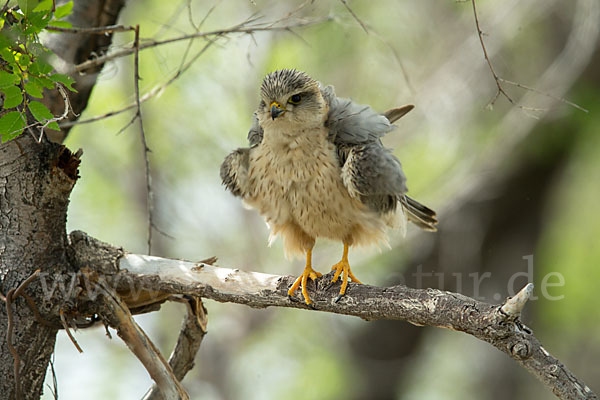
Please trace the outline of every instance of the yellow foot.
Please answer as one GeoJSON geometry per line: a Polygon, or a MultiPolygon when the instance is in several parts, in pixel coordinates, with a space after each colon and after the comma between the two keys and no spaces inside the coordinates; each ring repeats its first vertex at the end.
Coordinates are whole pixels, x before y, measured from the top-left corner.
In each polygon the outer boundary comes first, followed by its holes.
{"type": "Polygon", "coordinates": [[[305,301],[308,306],[313,303],[310,298],[307,289],[307,282],[309,277],[313,281],[318,278],[322,276],[322,274],[316,271],[309,265],[307,265],[304,270],[301,276],[298,277],[288,291],[288,296],[292,297],[300,285],[302,286],[302,293],[305,301]]]}
{"type": "Polygon", "coordinates": [[[342,274],[342,283],[339,294],[336,300],[336,303],[343,296],[345,295],[348,283],[348,277],[353,282],[357,283],[361,283],[354,275],[351,270],[348,262],[347,257],[343,257],[341,261],[336,264],[332,267],[332,271],[335,270],[335,272],[330,284],[331,285],[336,282],[342,274]]]}

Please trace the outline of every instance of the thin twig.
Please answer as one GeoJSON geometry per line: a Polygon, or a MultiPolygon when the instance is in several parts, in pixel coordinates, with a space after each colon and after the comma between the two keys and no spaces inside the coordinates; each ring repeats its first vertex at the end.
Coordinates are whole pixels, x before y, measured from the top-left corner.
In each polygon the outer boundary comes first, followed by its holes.
{"type": "Polygon", "coordinates": [[[538,117],[527,112],[541,112],[547,110],[538,108],[525,106],[517,103],[506,91],[502,85],[502,83],[506,83],[542,95],[555,99],[582,111],[587,112],[587,110],[580,106],[574,103],[562,98],[543,92],[519,83],[510,81],[502,78],[496,72],[490,59],[484,42],[483,35],[480,25],[476,5],[476,0],[471,0],[475,23],[478,36],[485,59],[491,73],[496,84],[497,90],[495,94],[488,103],[487,108],[492,108],[499,96],[501,95],[507,99],[512,105],[519,108],[534,118],[538,117]]]}
{"type": "Polygon", "coordinates": [[[589,113],[589,110],[584,108],[583,107],[564,98],[556,96],[552,94],[544,92],[529,86],[516,82],[511,81],[503,78],[499,78],[501,82],[518,87],[522,89],[530,91],[540,95],[545,96],[566,104],[569,105],[586,113],[589,113]]]}
{"type": "MultiPolygon", "coordinates": [[[[189,69],[194,62],[211,46],[215,43],[216,39],[209,39],[205,46],[194,55],[191,60],[177,71],[169,80],[162,84],[156,86],[140,98],[140,102],[143,103],[158,95],[163,92],[164,89],[170,85],[189,69]]],[[[84,120],[71,121],[61,124],[61,128],[64,128],[76,125],[95,122],[111,117],[136,108],[137,106],[137,101],[118,110],[111,111],[107,113],[84,120]]],[[[135,120],[133,119],[127,126],[127,127],[135,120]]]]}
{"type": "Polygon", "coordinates": [[[199,31],[199,26],[195,24],[194,20],[193,19],[192,2],[191,0],[187,0],[186,4],[188,20],[190,24],[194,29],[195,33],[199,31]]]}
{"type": "Polygon", "coordinates": [[[44,319],[39,312],[39,311],[33,299],[27,294],[23,292],[21,295],[26,301],[30,309],[33,313],[36,320],[41,324],[47,327],[53,328],[57,328],[57,327],[44,319]]]}
{"type": "MultiPolygon", "coordinates": [[[[75,114],[72,109],[71,104],[65,89],[61,83],[55,82],[55,86],[63,99],[64,105],[64,112],[60,116],[49,119],[42,121],[37,121],[31,124],[29,124],[20,129],[12,131],[8,134],[13,134],[19,131],[27,129],[35,140],[39,143],[42,141],[45,130],[51,123],[55,122],[59,122],[67,118],[70,111],[75,114]],[[35,135],[31,129],[39,126],[40,132],[39,136],[35,135]]],[[[26,120],[21,113],[24,122],[26,120]]]]}
{"type": "MultiPolygon", "coordinates": [[[[298,22],[280,26],[273,25],[281,21],[276,21],[269,24],[261,23],[254,25],[247,26],[248,24],[256,21],[255,19],[246,21],[231,28],[206,32],[202,32],[194,33],[160,41],[151,40],[146,43],[140,45],[138,51],[159,46],[186,40],[203,37],[222,36],[227,34],[238,33],[247,34],[264,31],[284,31],[293,28],[311,26],[332,20],[331,16],[319,19],[298,22]]],[[[115,52],[89,60],[77,65],[73,69],[77,72],[82,72],[88,69],[105,63],[105,62],[131,54],[135,52],[135,48],[126,48],[115,52]]]]}
{"type": "Polygon", "coordinates": [[[484,57],[486,61],[491,72],[497,87],[497,91],[493,98],[488,104],[488,106],[492,106],[498,98],[500,94],[504,95],[507,100],[513,105],[517,105],[514,101],[504,90],[500,82],[499,76],[497,75],[489,57],[483,38],[483,33],[480,27],[476,5],[475,0],[471,0],[474,15],[475,23],[480,43],[483,51],[484,57]]]}
{"type": "Polygon", "coordinates": [[[61,308],[59,311],[60,318],[62,325],[66,332],[69,338],[73,344],[79,352],[79,353],[83,353],[83,351],[76,340],[72,334],[71,334],[69,325],[67,323],[66,318],[65,318],[63,309],[61,308]]]}
{"type": "Polygon", "coordinates": [[[152,232],[154,223],[153,216],[153,195],[151,183],[151,174],[149,160],[149,154],[150,150],[147,144],[144,128],[141,107],[139,87],[139,82],[140,78],[139,73],[139,51],[140,47],[139,42],[139,25],[136,25],[135,30],[134,51],[134,86],[137,112],[135,113],[139,123],[140,137],[143,148],[143,153],[145,169],[146,193],[147,212],[148,218],[147,236],[148,254],[151,254],[152,246],[152,232]]]}
{"type": "Polygon", "coordinates": [[[57,400],[58,398],[58,386],[55,369],[54,366],[54,360],[56,352],[54,352],[52,358],[49,362],[52,376],[52,384],[53,382],[52,388],[48,383],[47,385],[49,388],[52,394],[54,399],[57,400]]]}
{"type": "Polygon", "coordinates": [[[131,26],[115,25],[105,26],[87,28],[79,27],[66,28],[53,26],[47,26],[45,29],[50,31],[66,33],[77,34],[111,34],[117,32],[135,31],[135,28],[131,26]]]}
{"type": "Polygon", "coordinates": [[[0,15],[3,15],[8,9],[8,5],[10,1],[11,0],[7,0],[4,5],[0,11],[0,15]]]}
{"type": "Polygon", "coordinates": [[[399,66],[405,82],[409,90],[412,95],[416,95],[416,91],[413,86],[407,71],[401,58],[398,52],[389,40],[380,35],[375,29],[372,29],[371,32],[390,49],[396,61],[399,66]]]}
{"type": "Polygon", "coordinates": [[[23,290],[36,278],[38,277],[41,271],[40,269],[37,269],[25,280],[19,285],[15,291],[13,296],[13,300],[15,299],[22,294],[23,290]]]}
{"type": "Polygon", "coordinates": [[[347,0],[340,0],[341,2],[352,16],[360,25],[365,32],[365,33],[369,34],[369,31],[366,26],[363,22],[352,9],[347,2],[347,0]]]}
{"type": "MultiPolygon", "coordinates": [[[[184,67],[179,69],[167,82],[154,88],[140,98],[140,102],[144,102],[154,97],[160,93],[177,79],[211,46],[221,37],[229,33],[239,33],[242,25],[237,26],[225,30],[194,34],[161,42],[156,40],[151,44],[140,44],[139,50],[179,40],[193,40],[194,38],[216,36],[213,38],[209,38],[208,42],[184,67]]],[[[118,115],[122,113],[137,108],[137,101],[120,109],[111,111],[101,115],[82,120],[70,121],[60,124],[61,128],[67,128],[76,125],[95,122],[118,115]]],[[[106,56],[87,61],[75,67],[76,69],[82,71],[95,65],[99,65],[111,59],[130,54],[135,51],[131,49],[124,49],[120,51],[113,53],[110,57],[106,56]]],[[[330,20],[330,18],[316,20],[309,23],[305,22],[287,26],[255,29],[256,31],[273,30],[287,30],[292,33],[291,27],[300,27],[323,22],[330,20]]],[[[402,63],[399,62],[406,80],[410,84],[402,63]]],[[[251,29],[247,29],[242,32],[251,35],[255,31],[251,29]]],[[[250,21],[255,21],[255,18],[250,21]]],[[[247,23],[247,21],[241,24],[247,23]]]]}

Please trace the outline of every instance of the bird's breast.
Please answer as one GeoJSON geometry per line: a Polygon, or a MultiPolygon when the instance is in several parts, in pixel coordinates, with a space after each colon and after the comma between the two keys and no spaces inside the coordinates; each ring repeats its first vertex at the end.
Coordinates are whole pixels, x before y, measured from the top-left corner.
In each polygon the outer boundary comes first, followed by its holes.
{"type": "Polygon", "coordinates": [[[319,142],[307,142],[300,136],[297,141],[292,142],[287,146],[276,147],[264,142],[252,150],[250,157],[249,180],[250,190],[246,202],[260,212],[271,226],[285,225],[291,221],[312,237],[327,237],[341,240],[351,232],[356,224],[365,214],[365,207],[358,201],[350,196],[342,181],[340,168],[335,146],[326,140],[319,142]]]}

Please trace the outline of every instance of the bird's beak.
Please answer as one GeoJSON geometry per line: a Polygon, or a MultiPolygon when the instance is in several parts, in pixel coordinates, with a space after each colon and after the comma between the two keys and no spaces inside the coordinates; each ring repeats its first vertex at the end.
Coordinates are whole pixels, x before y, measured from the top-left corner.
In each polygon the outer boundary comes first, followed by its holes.
{"type": "Polygon", "coordinates": [[[271,115],[273,120],[285,112],[286,110],[282,105],[276,102],[272,102],[271,105],[271,115]]]}

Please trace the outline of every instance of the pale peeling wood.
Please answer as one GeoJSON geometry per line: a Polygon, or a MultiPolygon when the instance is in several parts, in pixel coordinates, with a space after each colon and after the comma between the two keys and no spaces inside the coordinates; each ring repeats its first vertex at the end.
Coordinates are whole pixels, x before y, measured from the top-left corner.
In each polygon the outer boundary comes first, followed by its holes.
{"type": "MultiPolygon", "coordinates": [[[[315,307],[306,306],[299,294],[292,300],[287,295],[287,290],[294,280],[292,276],[282,276],[217,267],[213,265],[124,253],[118,249],[88,237],[85,241],[79,240],[79,244],[89,243],[95,248],[105,246],[110,257],[119,254],[118,264],[120,272],[107,277],[120,294],[125,292],[129,298],[151,294],[160,300],[171,295],[186,295],[197,296],[222,302],[232,302],[258,308],[273,306],[297,308],[357,316],[369,320],[378,319],[403,320],[416,325],[439,327],[468,333],[492,345],[507,354],[528,370],[542,382],[560,399],[598,399],[597,395],[564,365],[544,348],[530,329],[521,322],[519,316],[510,311],[522,310],[531,287],[527,286],[516,296],[504,303],[495,305],[481,302],[460,294],[434,289],[417,289],[404,286],[382,287],[350,283],[347,293],[339,302],[335,302],[339,289],[339,282],[329,288],[332,272],[308,284],[309,291],[315,307]]],[[[92,267],[95,263],[86,254],[83,245],[75,252],[83,256],[75,258],[80,265],[92,267]]],[[[74,232],[71,236],[87,236],[82,232],[74,232]]]]}

